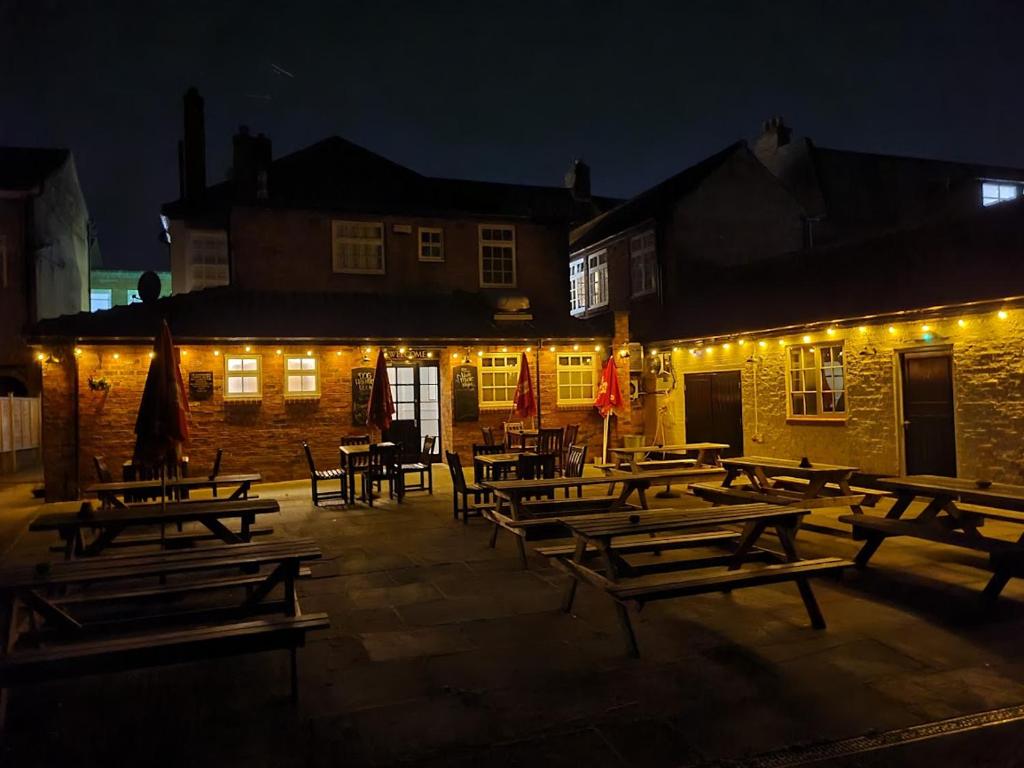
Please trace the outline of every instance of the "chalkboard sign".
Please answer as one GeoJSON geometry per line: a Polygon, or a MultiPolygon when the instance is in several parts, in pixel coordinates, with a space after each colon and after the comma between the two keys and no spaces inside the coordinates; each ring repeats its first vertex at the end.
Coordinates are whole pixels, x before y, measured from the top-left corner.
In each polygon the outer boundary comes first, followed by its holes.
{"type": "Polygon", "coordinates": [[[209,371],[191,371],[188,376],[189,399],[195,401],[202,401],[210,399],[213,393],[213,373],[209,371]]]}
{"type": "Polygon", "coordinates": [[[367,426],[367,411],[374,380],[374,368],[356,368],[351,370],[352,378],[352,426],[367,426]]]}
{"type": "Polygon", "coordinates": [[[453,367],[453,418],[455,422],[475,421],[479,419],[478,389],[477,368],[471,365],[462,365],[453,367]]]}

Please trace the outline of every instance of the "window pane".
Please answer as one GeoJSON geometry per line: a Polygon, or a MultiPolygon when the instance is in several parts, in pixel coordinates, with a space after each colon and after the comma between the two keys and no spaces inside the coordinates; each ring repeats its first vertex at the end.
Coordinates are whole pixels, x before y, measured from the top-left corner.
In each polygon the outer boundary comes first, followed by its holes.
{"type": "Polygon", "coordinates": [[[243,392],[242,377],[230,376],[227,379],[227,392],[230,394],[240,394],[243,392]]]}
{"type": "Polygon", "coordinates": [[[247,376],[242,379],[243,383],[243,392],[246,394],[255,394],[258,390],[258,381],[256,377],[251,377],[247,376]]]}
{"type": "Polygon", "coordinates": [[[227,358],[227,369],[230,371],[242,371],[242,360],[238,358],[227,358]]]}

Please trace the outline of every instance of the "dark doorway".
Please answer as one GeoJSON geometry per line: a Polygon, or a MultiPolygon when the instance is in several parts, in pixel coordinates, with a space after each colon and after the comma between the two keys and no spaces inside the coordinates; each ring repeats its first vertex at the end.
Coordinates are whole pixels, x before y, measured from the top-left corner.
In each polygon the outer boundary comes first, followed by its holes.
{"type": "Polygon", "coordinates": [[[395,438],[404,443],[409,440],[408,434],[417,434],[416,441],[420,443],[412,450],[421,450],[422,437],[433,436],[437,438],[432,455],[433,461],[439,461],[441,440],[440,393],[439,368],[437,362],[416,362],[408,364],[392,365],[387,367],[395,408],[393,418],[407,423],[403,428],[407,431],[402,435],[395,438]]]}
{"type": "Polygon", "coordinates": [[[739,371],[721,371],[723,372],[684,374],[684,387],[686,430],[686,442],[716,442],[729,444],[729,448],[721,454],[727,457],[738,456],[743,454],[743,438],[741,377],[739,371]]]}
{"type": "Polygon", "coordinates": [[[904,440],[907,474],[929,474],[956,477],[956,456],[951,354],[947,351],[906,352],[901,355],[902,393],[904,440]]]}

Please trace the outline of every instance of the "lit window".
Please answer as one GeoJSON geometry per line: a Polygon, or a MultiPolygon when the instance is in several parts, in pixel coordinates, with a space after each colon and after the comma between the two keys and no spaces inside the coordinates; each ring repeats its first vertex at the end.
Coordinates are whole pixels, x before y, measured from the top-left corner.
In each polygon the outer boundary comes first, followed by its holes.
{"type": "Polygon", "coordinates": [[[109,310],[112,306],[112,289],[90,289],[90,311],[109,310]]]}
{"type": "Polygon", "coordinates": [[[189,290],[197,290],[229,284],[229,263],[226,231],[200,231],[194,230],[189,233],[188,257],[189,271],[189,290]]]}
{"type": "Polygon", "coordinates": [[[332,221],[333,271],[337,273],[372,274],[385,274],[385,266],[383,224],[378,222],[332,221]]]}
{"type": "Polygon", "coordinates": [[[515,229],[510,226],[482,225],[479,229],[480,269],[480,287],[516,287],[515,229]]]}
{"type": "Polygon", "coordinates": [[[632,296],[636,297],[654,293],[657,289],[657,264],[654,231],[647,231],[630,239],[630,252],[631,274],[632,296]]]}
{"type": "Polygon", "coordinates": [[[260,356],[256,355],[225,356],[225,389],[224,396],[226,400],[259,400],[262,394],[260,356]]]}
{"type": "Polygon", "coordinates": [[[570,308],[571,314],[575,315],[583,313],[586,309],[586,288],[587,284],[586,275],[585,260],[581,258],[571,262],[569,271],[570,291],[570,308]]]}
{"type": "Polygon", "coordinates": [[[843,344],[816,347],[796,346],[789,349],[789,360],[788,383],[790,415],[794,417],[837,417],[846,414],[844,357],[843,344]]]}
{"type": "Polygon", "coordinates": [[[480,358],[481,378],[481,401],[483,406],[503,406],[508,407],[512,405],[519,374],[519,357],[515,355],[499,354],[486,354],[480,358]]]}
{"type": "Polygon", "coordinates": [[[284,393],[286,397],[295,398],[314,398],[320,396],[319,368],[317,358],[308,356],[302,357],[289,357],[285,359],[285,388],[284,393]]]}
{"type": "Polygon", "coordinates": [[[557,361],[557,403],[561,405],[592,405],[594,398],[595,372],[593,354],[559,355],[557,361]]]}
{"type": "Polygon", "coordinates": [[[608,305],[608,274],[607,251],[603,250],[588,256],[588,308],[602,307],[608,305]]]}
{"type": "Polygon", "coordinates": [[[137,290],[128,290],[126,294],[127,300],[129,304],[142,302],[141,298],[137,290]]]}
{"type": "Polygon", "coordinates": [[[423,227],[419,227],[419,260],[427,262],[440,262],[444,261],[444,241],[443,232],[442,228],[423,227]]]}
{"type": "Polygon", "coordinates": [[[1010,183],[982,182],[982,200],[983,206],[989,206],[1010,200],[1016,199],[1020,194],[1019,185],[1010,183]]]}

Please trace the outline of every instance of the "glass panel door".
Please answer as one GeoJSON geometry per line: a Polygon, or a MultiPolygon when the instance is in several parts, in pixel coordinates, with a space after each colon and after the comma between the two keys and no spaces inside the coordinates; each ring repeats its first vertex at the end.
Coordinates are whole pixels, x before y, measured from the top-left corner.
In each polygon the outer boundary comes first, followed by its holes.
{"type": "Polygon", "coordinates": [[[433,453],[435,460],[439,460],[441,447],[440,420],[440,384],[439,369],[437,363],[414,364],[391,366],[387,368],[395,407],[393,418],[401,420],[416,420],[421,437],[430,436],[436,437],[433,453]]]}

